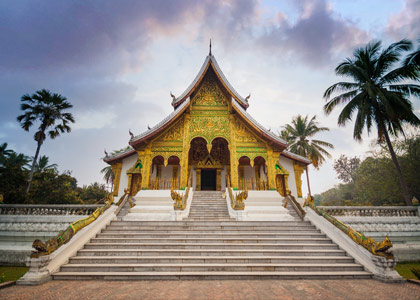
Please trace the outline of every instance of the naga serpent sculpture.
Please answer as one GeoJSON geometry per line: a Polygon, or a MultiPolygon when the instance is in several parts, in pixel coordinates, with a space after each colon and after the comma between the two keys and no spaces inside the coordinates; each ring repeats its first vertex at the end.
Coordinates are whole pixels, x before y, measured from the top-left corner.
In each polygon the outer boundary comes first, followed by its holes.
{"type": "Polygon", "coordinates": [[[32,247],[37,251],[33,251],[30,258],[38,258],[36,257],[47,255],[53,252],[61,246],[69,241],[77,231],[88,225],[94,221],[106,210],[110,207],[114,199],[113,200],[112,194],[109,194],[107,202],[103,206],[98,208],[88,217],[74,222],[70,224],[68,228],[64,230],[59,232],[57,236],[50,239],[44,243],[41,240],[37,239],[34,241],[32,247]]]}
{"type": "Polygon", "coordinates": [[[392,253],[388,251],[392,246],[392,243],[388,237],[386,236],[382,242],[378,242],[370,237],[366,237],[363,233],[356,231],[328,214],[323,210],[319,208],[314,205],[313,197],[309,196],[305,202],[304,206],[308,206],[314,210],[317,214],[323,217],[339,229],[348,235],[353,241],[362,246],[370,252],[375,255],[381,256],[391,260],[394,257],[392,253]]]}

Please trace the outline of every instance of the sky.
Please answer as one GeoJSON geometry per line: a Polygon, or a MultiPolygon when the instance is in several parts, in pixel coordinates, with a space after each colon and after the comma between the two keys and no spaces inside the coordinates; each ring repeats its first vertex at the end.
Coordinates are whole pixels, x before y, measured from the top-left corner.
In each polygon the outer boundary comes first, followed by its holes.
{"type": "MultiPolygon", "coordinates": [[[[47,155],[52,163],[58,163],[60,171],[70,170],[80,185],[103,181],[100,171],[106,165],[102,160],[106,148],[108,152],[128,146],[129,129],[136,135],[158,123],[172,111],[170,92],[179,96],[194,79],[208,53],[209,38],[212,40],[212,52],[231,85],[243,96],[251,93],[249,113],[265,127],[277,132],[296,115],[316,115],[320,126],[330,127],[330,131],[316,137],[331,143],[336,147],[330,151],[332,156],[319,170],[309,169],[312,193],[319,193],[332,187],[339,182],[332,166],[335,159],[342,155],[365,157],[375,133],[365,134],[363,142],[353,141],[353,123],[349,122],[345,127],[337,127],[338,109],[328,116],[323,113],[323,93],[331,85],[344,79],[335,75],[334,68],[345,58],[351,56],[355,48],[363,46],[371,40],[382,40],[385,46],[405,38],[415,41],[420,37],[420,0],[260,0],[195,0],[113,1],[92,0],[58,1],[54,0],[34,1],[16,1],[2,0],[0,6],[0,143],[7,142],[11,149],[29,156],[34,155],[37,146],[33,138],[36,126],[26,133],[15,119],[20,113],[20,96],[45,88],[64,96],[75,106],[70,110],[76,120],[70,134],[63,134],[54,140],[47,139],[41,149],[41,155],[47,155]]],[[[416,113],[420,116],[420,99],[412,99],[416,113]]]]}

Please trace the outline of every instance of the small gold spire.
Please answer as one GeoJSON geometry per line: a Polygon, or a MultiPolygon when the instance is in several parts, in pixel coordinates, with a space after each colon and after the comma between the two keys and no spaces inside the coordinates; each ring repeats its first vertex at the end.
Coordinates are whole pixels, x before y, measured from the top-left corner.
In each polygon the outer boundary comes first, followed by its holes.
{"type": "Polygon", "coordinates": [[[212,55],[211,48],[212,47],[211,43],[211,39],[210,37],[209,50],[209,55],[211,56],[212,55]]]}

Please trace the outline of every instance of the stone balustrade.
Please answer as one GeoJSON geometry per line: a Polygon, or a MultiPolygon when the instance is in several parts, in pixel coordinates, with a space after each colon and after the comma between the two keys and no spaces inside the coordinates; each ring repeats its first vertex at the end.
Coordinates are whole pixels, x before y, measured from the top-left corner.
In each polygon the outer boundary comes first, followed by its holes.
{"type": "Polygon", "coordinates": [[[360,217],[419,217],[419,207],[410,206],[406,207],[402,206],[347,206],[317,206],[328,213],[330,215],[335,217],[337,216],[360,217]]]}
{"type": "Polygon", "coordinates": [[[29,215],[36,216],[59,215],[89,215],[94,212],[96,208],[102,206],[102,204],[86,205],[68,205],[52,204],[38,205],[16,204],[2,204],[0,207],[0,215],[29,215]]]}

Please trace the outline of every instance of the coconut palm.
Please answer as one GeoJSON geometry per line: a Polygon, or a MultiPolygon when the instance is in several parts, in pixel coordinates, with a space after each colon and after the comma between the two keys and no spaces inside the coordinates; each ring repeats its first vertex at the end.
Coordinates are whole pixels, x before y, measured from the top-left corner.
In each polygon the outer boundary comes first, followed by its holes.
{"type": "Polygon", "coordinates": [[[309,121],[308,116],[303,117],[300,114],[292,119],[292,123],[284,126],[280,136],[287,140],[289,147],[289,151],[311,159],[314,167],[318,169],[325,160],[324,155],[330,158],[332,156],[323,148],[325,147],[333,149],[333,145],[327,142],[315,139],[312,138],[316,134],[323,131],[329,131],[329,128],[325,127],[318,127],[318,122],[316,122],[316,116],[313,116],[309,121]]]}
{"type": "Polygon", "coordinates": [[[39,157],[38,161],[35,166],[35,172],[40,173],[49,170],[56,170],[58,166],[56,165],[58,164],[50,164],[49,166],[49,159],[47,156],[43,155],[39,157]]]}
{"type": "Polygon", "coordinates": [[[104,173],[103,179],[105,180],[106,184],[111,184],[111,190],[113,190],[113,186],[114,176],[115,176],[114,174],[111,166],[106,166],[108,167],[105,167],[100,171],[103,175],[104,173]]]}
{"type": "Polygon", "coordinates": [[[418,68],[413,64],[394,67],[400,60],[402,54],[411,49],[412,45],[410,41],[402,40],[392,44],[387,48],[381,51],[381,42],[371,42],[363,48],[359,48],[355,50],[352,58],[347,58],[334,69],[337,75],[351,78],[354,82],[339,82],[331,86],[325,91],[324,96],[327,102],[324,107],[325,114],[330,114],[337,105],[346,103],[338,118],[338,124],[343,127],[356,114],[353,136],[355,140],[361,141],[364,128],[370,133],[374,125],[376,125],[379,141],[385,140],[398,173],[406,205],[411,205],[411,197],[406,185],[395,153],[389,135],[396,136],[403,132],[402,124],[407,123],[413,125],[419,125],[420,121],[413,112],[413,106],[409,99],[410,95],[420,96],[420,86],[415,84],[407,83],[408,80],[419,80],[418,68]],[[334,92],[344,92],[330,99],[334,92]]]}
{"type": "Polygon", "coordinates": [[[419,72],[420,70],[420,37],[418,40],[418,46],[416,51],[414,51],[408,55],[404,61],[404,64],[405,66],[416,65],[418,69],[419,72]]]}
{"type": "Polygon", "coordinates": [[[24,130],[29,131],[33,124],[38,121],[40,122],[38,129],[34,136],[37,146],[30,173],[26,193],[30,190],[32,179],[40,149],[48,134],[51,139],[54,139],[62,133],[71,131],[69,123],[74,123],[74,119],[71,113],[65,112],[66,110],[71,108],[73,106],[65,99],[67,98],[55,93],[53,94],[48,90],[43,89],[31,95],[26,94],[21,97],[21,110],[25,113],[17,117],[17,119],[24,130]]]}
{"type": "Polygon", "coordinates": [[[7,149],[8,144],[6,143],[4,143],[0,145],[0,164],[4,164],[5,161],[14,151],[10,149],[7,149]]]}

